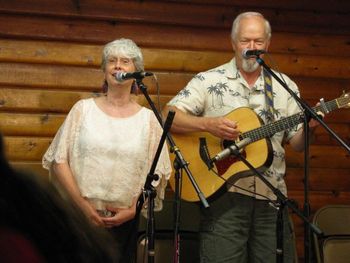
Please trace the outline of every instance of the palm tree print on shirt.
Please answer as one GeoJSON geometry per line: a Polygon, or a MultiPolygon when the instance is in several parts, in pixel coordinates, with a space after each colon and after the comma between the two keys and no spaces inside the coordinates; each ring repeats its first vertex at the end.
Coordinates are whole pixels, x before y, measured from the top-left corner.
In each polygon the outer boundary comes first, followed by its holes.
{"type": "Polygon", "coordinates": [[[227,83],[219,82],[214,85],[209,86],[207,89],[208,93],[211,95],[212,99],[212,108],[222,108],[224,105],[223,97],[228,90],[228,86],[227,83]],[[217,102],[219,103],[216,103],[217,102]]]}
{"type": "Polygon", "coordinates": [[[179,92],[172,100],[172,103],[176,103],[178,101],[183,98],[188,98],[191,94],[190,90],[186,88],[185,88],[180,91],[179,92]]]}

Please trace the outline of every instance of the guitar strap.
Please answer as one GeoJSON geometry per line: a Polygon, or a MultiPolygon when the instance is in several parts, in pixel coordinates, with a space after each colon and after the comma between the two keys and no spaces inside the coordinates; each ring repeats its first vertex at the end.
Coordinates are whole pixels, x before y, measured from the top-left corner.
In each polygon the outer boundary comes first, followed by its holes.
{"type": "Polygon", "coordinates": [[[273,122],[274,120],[274,114],[275,110],[274,107],[273,94],[272,81],[271,74],[267,71],[264,69],[263,73],[265,86],[264,84],[265,93],[266,107],[267,113],[266,118],[267,122],[273,122]]]}

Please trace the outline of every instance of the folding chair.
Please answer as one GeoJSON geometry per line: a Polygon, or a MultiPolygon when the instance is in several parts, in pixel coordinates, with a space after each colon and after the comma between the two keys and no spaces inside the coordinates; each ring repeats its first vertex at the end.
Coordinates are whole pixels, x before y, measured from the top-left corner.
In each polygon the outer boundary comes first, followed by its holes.
{"type": "Polygon", "coordinates": [[[314,248],[317,260],[318,263],[330,263],[350,262],[350,205],[328,205],[319,209],[315,214],[312,222],[322,230],[324,235],[320,237],[313,233],[314,241],[314,248]]]}
{"type": "Polygon", "coordinates": [[[325,239],[323,243],[323,262],[326,263],[346,263],[350,262],[350,237],[338,236],[333,236],[325,239]]]}

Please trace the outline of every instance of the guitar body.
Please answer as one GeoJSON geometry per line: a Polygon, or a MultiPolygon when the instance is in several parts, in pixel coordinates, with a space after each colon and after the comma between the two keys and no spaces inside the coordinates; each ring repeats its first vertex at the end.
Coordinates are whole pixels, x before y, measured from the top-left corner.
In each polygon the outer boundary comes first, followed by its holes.
{"type": "MultiPolygon", "coordinates": [[[[233,142],[228,143],[217,137],[205,132],[193,132],[195,133],[177,134],[173,134],[176,145],[180,150],[184,158],[189,164],[189,169],[200,189],[206,198],[213,198],[223,190],[226,190],[226,180],[233,183],[240,178],[250,176],[254,174],[245,164],[232,155],[220,161],[216,161],[215,164],[218,175],[208,169],[207,165],[201,158],[205,160],[209,158],[203,158],[203,148],[201,142],[205,141],[211,158],[213,157],[232,144],[233,142]]],[[[229,119],[238,122],[238,127],[241,132],[240,139],[250,138],[252,142],[243,149],[241,153],[253,167],[262,172],[266,170],[272,163],[273,159],[272,146],[269,138],[276,133],[293,127],[298,124],[303,122],[303,113],[298,113],[265,125],[256,113],[251,108],[243,107],[233,111],[226,116],[229,119]]],[[[313,108],[314,112],[328,113],[335,109],[350,107],[350,94],[344,92],[340,97],[331,101],[325,102],[321,100],[319,105],[313,108]]],[[[182,179],[181,198],[187,201],[199,201],[199,197],[187,175],[183,174],[182,179]]],[[[175,175],[170,177],[170,186],[175,192],[175,175]]],[[[173,161],[175,156],[171,155],[173,161]]]]}
{"type": "MultiPolygon", "coordinates": [[[[189,168],[196,182],[206,198],[214,197],[214,193],[219,193],[226,188],[226,183],[222,178],[230,182],[234,182],[240,178],[253,175],[253,172],[242,162],[235,157],[231,156],[215,163],[216,169],[220,176],[209,170],[206,164],[201,160],[199,152],[200,150],[200,138],[205,138],[210,157],[213,157],[224,149],[223,140],[206,132],[193,132],[182,134],[172,134],[175,141],[176,145],[180,150],[184,158],[189,164],[189,168]]],[[[246,146],[241,153],[257,169],[262,172],[266,170],[271,165],[273,157],[271,143],[269,139],[261,139],[246,146]]],[[[259,116],[251,109],[247,107],[244,107],[234,110],[225,117],[238,122],[238,127],[242,133],[261,127],[263,123],[259,116]]],[[[195,202],[200,200],[193,186],[186,173],[183,173],[182,178],[181,198],[186,201],[195,202]]],[[[175,191],[175,175],[170,177],[170,186],[175,191]]],[[[176,155],[171,154],[173,162],[176,155]]]]}

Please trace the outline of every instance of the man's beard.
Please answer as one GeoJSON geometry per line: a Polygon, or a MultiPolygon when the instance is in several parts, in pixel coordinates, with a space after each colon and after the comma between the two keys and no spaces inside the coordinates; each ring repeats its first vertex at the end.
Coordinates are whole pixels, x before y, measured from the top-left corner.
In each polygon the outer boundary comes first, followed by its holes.
{"type": "Polygon", "coordinates": [[[248,72],[250,73],[255,71],[259,66],[258,62],[255,60],[247,59],[243,59],[242,62],[242,67],[243,71],[248,72]]]}

